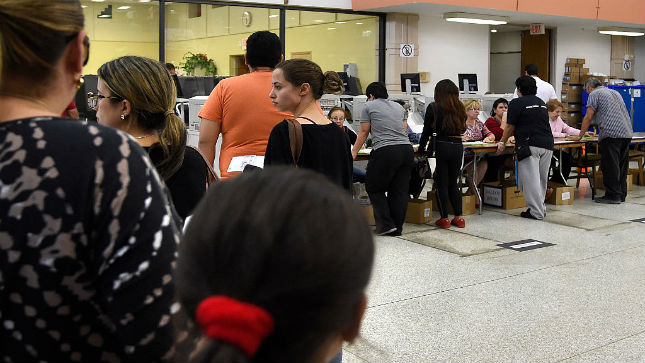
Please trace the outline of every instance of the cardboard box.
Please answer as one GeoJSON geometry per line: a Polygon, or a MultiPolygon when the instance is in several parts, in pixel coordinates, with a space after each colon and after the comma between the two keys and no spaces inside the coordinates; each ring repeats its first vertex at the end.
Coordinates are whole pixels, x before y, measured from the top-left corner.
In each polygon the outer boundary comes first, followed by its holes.
{"type": "MultiPolygon", "coordinates": [[[[475,204],[477,199],[475,195],[462,195],[462,215],[468,215],[475,214],[476,210],[475,204]]],[[[427,195],[427,199],[432,202],[432,209],[439,212],[439,208],[435,192],[437,191],[428,191],[427,195]]],[[[454,211],[449,201],[448,204],[448,214],[454,214],[454,211]]]]}
{"type": "Polygon", "coordinates": [[[564,73],[563,80],[563,82],[568,82],[572,84],[580,84],[581,82],[581,73],[579,72],[572,72],[568,73],[564,73]]]}
{"type": "Polygon", "coordinates": [[[567,82],[562,82],[562,88],[561,95],[562,93],[561,102],[581,102],[583,87],[581,84],[575,84],[567,82]]]}
{"type": "Polygon", "coordinates": [[[573,93],[567,93],[563,92],[561,95],[561,101],[564,103],[581,103],[582,99],[582,95],[581,94],[573,93]]]}
{"type": "Polygon", "coordinates": [[[645,171],[642,171],[636,168],[630,168],[629,170],[629,174],[632,175],[632,180],[633,184],[640,185],[645,185],[645,171]]]}
{"type": "MultiPolygon", "coordinates": [[[[604,186],[602,176],[602,172],[599,171],[595,173],[594,181],[594,185],[596,189],[605,189],[604,186]]],[[[627,179],[627,188],[628,192],[633,190],[633,186],[632,179],[633,175],[629,173],[628,172],[627,179]]]]}
{"type": "Polygon", "coordinates": [[[365,205],[361,204],[359,204],[360,209],[361,209],[367,218],[367,221],[370,226],[374,226],[375,225],[375,221],[373,211],[372,205],[370,204],[365,205]]]}
{"type": "Polygon", "coordinates": [[[569,112],[581,112],[582,108],[582,104],[580,103],[573,103],[569,102],[565,103],[563,101],[563,111],[568,113],[569,112]]]}
{"type": "Polygon", "coordinates": [[[575,63],[577,64],[571,64],[565,65],[565,69],[564,72],[567,73],[571,73],[573,72],[578,73],[582,73],[583,71],[582,65],[575,63]]]}
{"type": "Polygon", "coordinates": [[[406,212],[405,222],[409,223],[420,224],[426,223],[432,221],[432,206],[433,204],[431,200],[411,199],[408,203],[407,214],[406,212]]]}
{"type": "Polygon", "coordinates": [[[579,110],[578,112],[564,112],[560,115],[565,123],[570,126],[575,127],[582,122],[582,114],[579,110]]]}
{"type": "Polygon", "coordinates": [[[498,181],[491,183],[484,183],[482,188],[483,200],[484,204],[505,209],[513,209],[526,207],[526,203],[522,192],[516,185],[500,185],[498,181]]]}
{"type": "Polygon", "coordinates": [[[583,64],[585,63],[585,59],[583,58],[566,58],[565,63],[566,64],[583,64]]]}
{"type": "Polygon", "coordinates": [[[547,203],[557,205],[568,205],[573,204],[574,198],[574,187],[556,183],[548,182],[548,186],[554,189],[554,190],[547,200],[547,203]]]}

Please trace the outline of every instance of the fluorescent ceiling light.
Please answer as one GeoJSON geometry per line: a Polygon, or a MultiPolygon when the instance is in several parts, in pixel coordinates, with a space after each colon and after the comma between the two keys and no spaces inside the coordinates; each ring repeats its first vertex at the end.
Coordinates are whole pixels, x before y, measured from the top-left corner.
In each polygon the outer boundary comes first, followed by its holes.
{"type": "Polygon", "coordinates": [[[268,18],[275,18],[280,16],[277,14],[273,14],[268,16],[270,17],[268,18]]]}
{"type": "Polygon", "coordinates": [[[106,14],[102,14],[104,15],[100,15],[97,17],[102,18],[111,18],[111,16],[106,14]]]}
{"type": "Polygon", "coordinates": [[[490,32],[492,33],[496,33],[497,31],[497,29],[491,29],[490,32]]]}
{"type": "Polygon", "coordinates": [[[354,24],[359,25],[363,25],[363,22],[357,22],[354,24]]]}
{"type": "Polygon", "coordinates": [[[144,3],[150,2],[152,0],[139,0],[139,2],[144,3]]]}
{"type": "Polygon", "coordinates": [[[120,10],[126,10],[132,8],[129,6],[121,6],[116,9],[120,10]]]}
{"type": "Polygon", "coordinates": [[[620,27],[599,27],[598,30],[599,33],[609,35],[632,36],[641,36],[645,35],[645,30],[641,29],[628,28],[620,27]]]}
{"type": "Polygon", "coordinates": [[[333,27],[329,27],[328,30],[334,30],[337,28],[333,27]]]}
{"type": "Polygon", "coordinates": [[[347,22],[343,21],[337,21],[335,23],[340,24],[344,24],[347,22]]]}
{"type": "Polygon", "coordinates": [[[82,8],[87,8],[87,5],[81,5],[82,8]]]}
{"type": "Polygon", "coordinates": [[[446,21],[477,24],[498,25],[507,24],[509,19],[508,17],[502,16],[483,15],[477,14],[473,14],[457,12],[450,13],[445,13],[444,18],[446,21]]]}
{"type": "Polygon", "coordinates": [[[103,2],[106,0],[92,0],[92,2],[103,2]]]}

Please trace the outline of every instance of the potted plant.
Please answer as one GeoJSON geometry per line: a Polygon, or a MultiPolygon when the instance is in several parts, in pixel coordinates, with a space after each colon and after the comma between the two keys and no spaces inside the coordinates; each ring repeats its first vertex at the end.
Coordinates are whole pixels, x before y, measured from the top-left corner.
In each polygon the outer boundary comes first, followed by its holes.
{"type": "Polygon", "coordinates": [[[180,64],[187,74],[192,75],[209,75],[216,75],[217,72],[217,68],[213,60],[208,58],[205,54],[200,53],[194,54],[188,51],[183,57],[184,62],[180,64]]]}

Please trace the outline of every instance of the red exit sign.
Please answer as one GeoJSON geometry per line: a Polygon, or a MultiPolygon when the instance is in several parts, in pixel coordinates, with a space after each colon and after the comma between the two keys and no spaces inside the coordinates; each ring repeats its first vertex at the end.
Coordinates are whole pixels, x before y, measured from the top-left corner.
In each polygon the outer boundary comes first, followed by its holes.
{"type": "Polygon", "coordinates": [[[544,24],[531,24],[530,29],[530,34],[533,35],[540,35],[545,34],[545,31],[544,24]]]}

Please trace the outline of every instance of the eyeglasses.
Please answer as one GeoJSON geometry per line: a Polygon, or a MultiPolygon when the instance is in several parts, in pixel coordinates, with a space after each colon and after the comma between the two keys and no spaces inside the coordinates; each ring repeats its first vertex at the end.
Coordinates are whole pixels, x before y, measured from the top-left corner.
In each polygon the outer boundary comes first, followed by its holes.
{"type": "Polygon", "coordinates": [[[89,108],[92,109],[96,108],[96,107],[101,99],[108,98],[113,99],[119,101],[124,99],[118,96],[106,96],[98,94],[94,95],[92,91],[87,94],[87,103],[89,108]]]}

